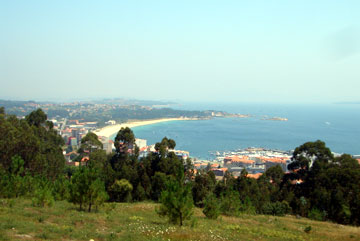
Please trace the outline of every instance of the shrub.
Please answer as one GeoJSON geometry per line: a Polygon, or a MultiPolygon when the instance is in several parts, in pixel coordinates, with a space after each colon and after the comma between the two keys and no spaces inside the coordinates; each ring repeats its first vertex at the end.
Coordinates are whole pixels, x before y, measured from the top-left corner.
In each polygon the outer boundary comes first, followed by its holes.
{"type": "Polygon", "coordinates": [[[167,216],[170,222],[174,224],[178,224],[182,226],[185,220],[191,219],[193,212],[193,201],[190,184],[184,184],[183,181],[183,175],[177,180],[170,180],[166,182],[166,188],[161,193],[160,200],[161,204],[160,208],[155,211],[161,216],[167,216]]]}
{"type": "Polygon", "coordinates": [[[278,216],[282,216],[290,212],[291,209],[289,205],[286,201],[282,201],[284,202],[277,202],[271,203],[269,202],[264,204],[262,210],[264,214],[278,216]]]}
{"type": "Polygon", "coordinates": [[[217,218],[220,214],[220,207],[219,202],[214,194],[210,193],[206,198],[204,202],[204,207],[203,212],[207,218],[213,219],[217,219],[217,218]]]}
{"type": "Polygon", "coordinates": [[[40,186],[35,190],[33,199],[32,200],[33,205],[36,206],[42,207],[47,206],[52,206],[54,202],[54,199],[52,195],[52,190],[48,183],[43,186],[40,186]]]}
{"type": "Polygon", "coordinates": [[[230,216],[235,216],[239,215],[239,211],[241,204],[239,193],[235,191],[227,191],[221,198],[221,202],[220,209],[222,214],[230,216]]]}
{"type": "Polygon", "coordinates": [[[313,229],[312,228],[310,225],[304,228],[304,232],[309,233],[311,233],[309,232],[313,229]]]}
{"type": "Polygon", "coordinates": [[[93,205],[97,207],[105,202],[108,198],[105,188],[104,182],[100,180],[99,175],[97,170],[85,167],[83,167],[76,171],[72,177],[70,187],[70,199],[69,201],[80,205],[80,210],[82,210],[83,205],[88,205],[88,211],[90,212],[93,205]]]}
{"type": "Polygon", "coordinates": [[[316,208],[312,208],[310,212],[308,214],[308,218],[319,221],[324,221],[326,217],[326,213],[321,211],[320,210],[316,208]]]}
{"type": "Polygon", "coordinates": [[[125,202],[129,202],[132,200],[132,196],[131,193],[133,189],[133,187],[131,183],[127,180],[126,179],[122,179],[120,180],[115,180],[114,184],[110,188],[114,195],[115,199],[115,201],[125,202]]]}
{"type": "Polygon", "coordinates": [[[241,213],[249,214],[254,215],[256,214],[256,209],[253,205],[250,198],[248,197],[246,197],[244,201],[242,203],[239,210],[240,210],[241,213]]]}
{"type": "Polygon", "coordinates": [[[146,194],[144,189],[140,183],[137,186],[136,191],[135,189],[134,199],[138,201],[142,201],[146,199],[146,194]]]}
{"type": "Polygon", "coordinates": [[[69,199],[70,195],[69,191],[70,185],[69,181],[63,177],[59,177],[61,178],[56,179],[53,186],[53,195],[56,201],[57,200],[65,200],[69,199]]]}

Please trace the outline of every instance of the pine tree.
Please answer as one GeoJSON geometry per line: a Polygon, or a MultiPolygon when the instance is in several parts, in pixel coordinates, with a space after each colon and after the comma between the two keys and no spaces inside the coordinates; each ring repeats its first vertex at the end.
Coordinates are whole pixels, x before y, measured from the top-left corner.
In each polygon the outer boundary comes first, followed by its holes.
{"type": "Polygon", "coordinates": [[[206,198],[204,202],[204,207],[203,212],[207,218],[213,219],[217,219],[217,218],[220,214],[220,207],[219,202],[214,194],[210,193],[206,198]]]}
{"type": "Polygon", "coordinates": [[[166,182],[166,188],[162,192],[160,198],[161,205],[157,212],[160,216],[167,216],[170,222],[174,224],[178,224],[182,226],[184,221],[191,218],[193,214],[193,200],[191,192],[191,187],[190,183],[184,184],[184,175],[183,170],[179,169],[179,171],[176,179],[172,178],[166,182]]]}
{"type": "Polygon", "coordinates": [[[81,167],[78,171],[74,173],[71,180],[70,191],[70,202],[80,205],[80,209],[81,211],[84,205],[88,205],[88,211],[91,212],[92,205],[98,206],[108,199],[108,196],[105,190],[104,182],[100,180],[99,175],[97,170],[86,167],[81,167]]]}

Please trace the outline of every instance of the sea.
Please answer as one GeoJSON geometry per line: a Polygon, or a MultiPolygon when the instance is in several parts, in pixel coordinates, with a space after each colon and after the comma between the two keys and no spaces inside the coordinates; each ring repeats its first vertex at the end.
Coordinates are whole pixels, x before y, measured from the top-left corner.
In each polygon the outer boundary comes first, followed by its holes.
{"type": "Polygon", "coordinates": [[[211,160],[215,157],[210,154],[219,151],[229,151],[253,147],[260,147],[287,151],[292,150],[306,142],[311,141],[322,140],[335,153],[346,153],[354,155],[360,154],[360,104],[319,104],[315,105],[301,104],[283,104],[255,103],[247,104],[241,103],[237,104],[221,103],[186,103],[172,108],[191,110],[212,110],[225,111],[230,113],[249,114],[250,118],[215,118],[207,120],[181,121],[166,122],[132,128],[137,138],[146,139],[148,144],[153,144],[160,141],[164,137],[174,139],[176,143],[176,149],[189,151],[192,158],[211,160]],[[288,121],[265,120],[274,117],[288,118],[288,121]]]}

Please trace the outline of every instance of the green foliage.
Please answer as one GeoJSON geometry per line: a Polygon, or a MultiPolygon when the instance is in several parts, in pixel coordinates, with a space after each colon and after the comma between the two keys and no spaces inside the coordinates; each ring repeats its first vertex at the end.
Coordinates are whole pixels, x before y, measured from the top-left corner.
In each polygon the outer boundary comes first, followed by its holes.
{"type": "Polygon", "coordinates": [[[160,143],[156,143],[155,146],[155,150],[161,152],[159,153],[164,153],[168,151],[169,150],[174,149],[176,145],[176,142],[174,140],[170,139],[169,139],[166,137],[164,137],[160,143]]]}
{"type": "Polygon", "coordinates": [[[289,205],[286,201],[282,201],[284,202],[266,203],[263,207],[263,213],[269,215],[279,216],[283,216],[288,213],[289,213],[291,209],[289,205]]]}
{"type": "Polygon", "coordinates": [[[256,214],[256,209],[253,205],[251,199],[248,197],[246,197],[244,201],[243,200],[240,206],[239,211],[242,213],[254,215],[256,214]]]}
{"type": "Polygon", "coordinates": [[[195,177],[195,179],[193,185],[192,192],[194,200],[195,205],[199,207],[203,207],[204,203],[203,203],[205,198],[211,193],[214,191],[216,182],[215,176],[211,174],[213,174],[213,172],[199,172],[195,177]]]}
{"type": "Polygon", "coordinates": [[[113,194],[114,198],[115,196],[115,201],[126,202],[130,202],[132,199],[131,193],[133,189],[133,188],[132,184],[129,181],[125,179],[120,179],[122,180],[115,180],[114,184],[112,185],[110,189],[113,194]]]}
{"type": "Polygon", "coordinates": [[[304,229],[304,232],[309,233],[311,232],[312,228],[310,225],[308,227],[307,225],[304,229]]]}
{"type": "Polygon", "coordinates": [[[0,195],[7,198],[18,197],[28,195],[26,194],[31,193],[33,185],[33,178],[24,171],[24,160],[20,156],[16,155],[11,158],[12,162],[11,161],[11,166],[9,172],[7,172],[3,169],[0,169],[0,195]]]}
{"type": "Polygon", "coordinates": [[[284,172],[280,166],[281,165],[275,165],[277,166],[270,167],[264,174],[264,176],[271,180],[273,184],[279,185],[282,181],[284,174],[284,172]]]}
{"type": "Polygon", "coordinates": [[[55,130],[45,123],[46,119],[46,115],[39,109],[29,114],[25,119],[19,119],[14,116],[8,115],[0,115],[0,164],[7,172],[11,172],[12,158],[17,155],[24,161],[24,170],[29,172],[30,175],[43,175],[49,178],[55,179],[63,170],[65,162],[62,152],[63,139],[59,136],[55,130]]]}
{"type": "Polygon", "coordinates": [[[70,197],[70,184],[69,180],[63,177],[60,177],[54,181],[53,186],[53,195],[55,200],[68,200],[70,197]]]}
{"type": "Polygon", "coordinates": [[[80,154],[84,154],[86,152],[91,153],[95,150],[100,150],[103,148],[103,144],[99,141],[98,137],[95,133],[91,132],[88,132],[81,140],[81,145],[78,151],[80,154]]]}
{"type": "Polygon", "coordinates": [[[84,205],[88,205],[88,211],[91,211],[92,206],[98,206],[103,204],[108,198],[105,188],[104,183],[100,180],[98,170],[85,167],[81,167],[74,174],[71,179],[70,192],[70,201],[74,203],[80,205],[80,209],[81,211],[84,205]]]}
{"type": "Polygon", "coordinates": [[[229,216],[235,216],[239,215],[239,213],[241,205],[240,197],[238,192],[232,190],[228,190],[222,195],[221,200],[221,204],[220,209],[222,214],[229,216]]]}
{"type": "Polygon", "coordinates": [[[137,187],[136,188],[134,196],[134,200],[138,201],[142,201],[146,199],[146,194],[144,189],[140,183],[139,183],[137,187]]]}
{"type": "Polygon", "coordinates": [[[318,209],[314,207],[315,208],[312,208],[308,214],[308,218],[319,221],[324,221],[326,218],[326,212],[322,211],[321,211],[318,209]]]}
{"type": "Polygon", "coordinates": [[[206,198],[204,202],[204,207],[203,212],[205,215],[207,217],[211,219],[217,219],[217,218],[220,214],[220,205],[218,200],[215,195],[211,193],[206,198]]]}
{"type": "Polygon", "coordinates": [[[121,128],[117,134],[115,138],[115,143],[114,143],[116,150],[117,153],[126,153],[128,149],[132,148],[135,142],[135,138],[134,134],[130,128],[126,127],[127,128],[121,128]]]}
{"type": "Polygon", "coordinates": [[[47,115],[41,110],[43,109],[37,109],[37,110],[32,112],[28,115],[27,115],[25,119],[29,124],[30,125],[36,125],[34,126],[38,127],[42,124],[44,124],[47,119],[47,115]]]}
{"type": "Polygon", "coordinates": [[[193,201],[191,193],[191,188],[190,184],[184,184],[184,177],[183,170],[179,170],[179,175],[178,173],[177,179],[172,178],[166,182],[166,189],[161,193],[160,200],[161,205],[157,212],[160,216],[167,216],[170,222],[174,224],[178,224],[182,226],[184,221],[190,219],[193,214],[193,201]]]}
{"type": "Polygon", "coordinates": [[[159,200],[161,193],[166,187],[167,178],[166,174],[165,174],[161,172],[156,172],[152,179],[152,199],[157,201],[158,200],[159,200]]]}
{"type": "Polygon", "coordinates": [[[92,182],[90,186],[87,195],[87,199],[88,209],[89,213],[91,211],[91,207],[95,205],[96,209],[100,206],[109,198],[107,192],[106,194],[104,183],[98,178],[93,182],[92,182]]]}
{"type": "Polygon", "coordinates": [[[52,188],[51,188],[49,183],[43,183],[41,186],[41,184],[36,188],[34,193],[33,195],[32,204],[35,206],[43,207],[47,206],[51,207],[54,203],[54,198],[52,195],[52,188]]]}
{"type": "Polygon", "coordinates": [[[308,142],[296,148],[294,152],[293,153],[293,162],[289,164],[288,169],[292,170],[300,168],[300,169],[307,170],[312,166],[314,162],[327,163],[333,160],[334,158],[333,154],[332,154],[330,149],[326,147],[325,143],[319,140],[315,141],[317,142],[308,142]]]}

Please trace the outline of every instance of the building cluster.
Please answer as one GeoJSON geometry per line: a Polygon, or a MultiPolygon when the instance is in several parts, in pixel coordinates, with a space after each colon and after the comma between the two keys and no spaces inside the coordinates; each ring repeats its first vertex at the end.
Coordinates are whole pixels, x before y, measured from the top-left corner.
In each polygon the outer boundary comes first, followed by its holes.
{"type": "MultiPolygon", "coordinates": [[[[81,120],[71,120],[63,119],[63,120],[60,126],[56,125],[60,135],[61,135],[64,140],[66,145],[76,147],[80,146],[81,140],[89,131],[95,130],[97,126],[97,122],[81,122],[81,120]]],[[[52,120],[54,124],[58,122],[54,122],[54,120],[52,120]]]]}
{"type": "Polygon", "coordinates": [[[263,148],[247,148],[249,149],[242,150],[235,152],[225,152],[223,157],[219,152],[217,155],[218,156],[215,160],[211,162],[201,161],[194,164],[195,169],[198,170],[204,169],[213,171],[217,179],[222,179],[226,172],[231,173],[234,177],[238,177],[244,169],[247,171],[249,177],[258,179],[265,171],[271,167],[278,165],[285,171],[287,171],[287,166],[291,159],[291,155],[288,153],[276,151],[261,149],[263,148]]]}
{"type": "MultiPolygon", "coordinates": [[[[81,145],[81,139],[87,134],[91,131],[95,131],[97,124],[96,122],[81,122],[81,120],[69,120],[63,119],[60,121],[55,120],[50,120],[54,123],[54,127],[59,133],[64,140],[67,147],[63,154],[67,162],[67,165],[73,166],[86,165],[86,163],[90,158],[86,155],[85,157],[79,158],[79,154],[77,151],[81,145]]],[[[147,140],[143,139],[136,138],[135,141],[136,146],[139,148],[139,157],[144,157],[151,152],[155,152],[155,144],[151,145],[147,145],[147,140]]],[[[107,154],[109,154],[115,151],[115,147],[114,142],[111,138],[103,136],[98,136],[99,141],[102,143],[103,147],[107,154]]],[[[175,153],[180,159],[186,160],[190,155],[188,151],[176,150],[169,150],[175,153]]],[[[117,123],[110,119],[107,123],[112,125],[117,123]]],[[[133,146],[131,146],[125,151],[132,152],[133,150],[133,146]]]]}

